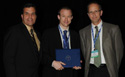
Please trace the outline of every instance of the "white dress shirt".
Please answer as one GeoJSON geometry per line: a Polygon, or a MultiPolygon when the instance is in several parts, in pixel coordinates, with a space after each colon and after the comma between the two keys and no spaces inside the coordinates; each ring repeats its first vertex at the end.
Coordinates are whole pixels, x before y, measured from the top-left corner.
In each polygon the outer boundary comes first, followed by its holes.
{"type": "MultiPolygon", "coordinates": [[[[99,36],[100,40],[100,48],[101,58],[101,62],[102,64],[106,64],[103,52],[102,43],[102,33],[103,31],[102,20],[101,21],[97,26],[98,26],[98,31],[101,29],[99,36]]],[[[94,43],[92,34],[92,30],[91,32],[91,37],[92,43],[92,47],[91,51],[95,50],[94,49],[94,43]]],[[[96,29],[95,28],[96,24],[95,26],[92,22],[91,26],[92,24],[92,27],[94,35],[95,36],[96,29]]],[[[94,64],[94,58],[90,58],[90,64],[94,64]]]]}
{"type": "MultiPolygon", "coordinates": [[[[69,26],[67,29],[67,38],[69,35],[68,43],[69,41],[69,49],[71,49],[71,45],[69,33],[69,26]]],[[[63,38],[61,34],[61,31],[60,34],[62,45],[62,49],[63,47],[63,38]]],[[[61,29],[64,36],[64,31],[63,33],[64,29],[60,26],[61,29]]]]}

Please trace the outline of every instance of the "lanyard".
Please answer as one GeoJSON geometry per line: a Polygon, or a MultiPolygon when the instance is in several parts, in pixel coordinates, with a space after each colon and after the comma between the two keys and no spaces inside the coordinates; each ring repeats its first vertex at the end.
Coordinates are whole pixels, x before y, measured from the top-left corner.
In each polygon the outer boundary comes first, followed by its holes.
{"type": "Polygon", "coordinates": [[[60,25],[58,25],[58,27],[62,37],[63,37],[63,40],[64,44],[67,44],[65,43],[68,42],[70,35],[70,31],[68,37],[67,36],[67,41],[64,39],[65,38],[61,28],[60,29],[60,25]],[[66,41],[67,42],[65,42],[65,41],[66,41]]]}
{"type": "Polygon", "coordinates": [[[92,36],[94,44],[94,48],[95,50],[95,45],[96,41],[98,38],[102,28],[102,25],[101,28],[100,28],[98,33],[96,37],[95,38],[94,40],[94,35],[93,28],[91,26],[92,36]]]}

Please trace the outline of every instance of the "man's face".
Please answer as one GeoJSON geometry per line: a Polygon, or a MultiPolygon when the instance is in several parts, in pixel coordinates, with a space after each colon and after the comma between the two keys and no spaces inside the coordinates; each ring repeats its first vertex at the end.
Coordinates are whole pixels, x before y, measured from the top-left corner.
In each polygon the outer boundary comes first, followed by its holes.
{"type": "Polygon", "coordinates": [[[88,15],[90,19],[93,23],[99,23],[100,19],[101,20],[100,16],[101,18],[103,11],[101,10],[100,9],[98,4],[96,4],[92,3],[94,4],[90,4],[88,8],[88,15]]]}
{"type": "Polygon", "coordinates": [[[23,14],[21,14],[21,16],[23,23],[27,25],[27,26],[31,26],[32,28],[33,24],[35,24],[36,19],[37,15],[36,17],[36,11],[34,7],[26,7],[28,8],[24,8],[23,14]]]}
{"type": "Polygon", "coordinates": [[[60,20],[60,25],[63,27],[68,27],[71,22],[72,18],[73,18],[71,10],[66,9],[62,9],[60,12],[60,15],[58,15],[58,19],[60,20]]]}

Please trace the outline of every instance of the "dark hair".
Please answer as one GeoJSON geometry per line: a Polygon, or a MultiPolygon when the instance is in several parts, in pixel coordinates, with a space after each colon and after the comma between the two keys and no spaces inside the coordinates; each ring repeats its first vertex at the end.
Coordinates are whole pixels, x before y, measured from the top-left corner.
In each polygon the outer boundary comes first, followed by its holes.
{"type": "Polygon", "coordinates": [[[73,15],[72,10],[70,7],[66,6],[62,7],[58,10],[58,15],[60,15],[60,12],[62,9],[71,10],[72,15],[73,15]]]}
{"type": "Polygon", "coordinates": [[[90,3],[91,4],[97,4],[99,6],[99,10],[103,10],[102,9],[101,3],[100,3],[96,1],[92,1],[88,3],[87,8],[87,12],[89,8],[90,3]]]}
{"type": "Polygon", "coordinates": [[[24,10],[24,8],[27,8],[32,7],[36,9],[36,6],[34,4],[30,3],[27,3],[23,6],[21,14],[23,14],[24,10]]]}

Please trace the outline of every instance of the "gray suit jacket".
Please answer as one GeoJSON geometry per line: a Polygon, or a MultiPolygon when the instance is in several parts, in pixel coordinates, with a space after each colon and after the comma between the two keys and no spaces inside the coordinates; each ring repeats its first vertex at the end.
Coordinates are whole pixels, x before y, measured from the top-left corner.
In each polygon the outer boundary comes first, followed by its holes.
{"type": "MultiPolygon", "coordinates": [[[[118,71],[120,66],[121,60],[123,56],[123,45],[121,33],[119,27],[116,25],[111,24],[104,22],[103,21],[102,35],[103,33],[102,37],[102,41],[103,51],[106,62],[107,67],[110,75],[110,77],[118,77],[118,71]]],[[[90,60],[92,41],[91,40],[91,25],[88,25],[88,26],[84,28],[79,31],[80,34],[81,46],[82,53],[85,60],[85,77],[89,76],[88,75],[90,60]]]]}

